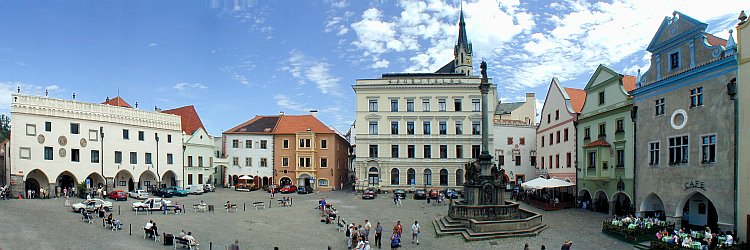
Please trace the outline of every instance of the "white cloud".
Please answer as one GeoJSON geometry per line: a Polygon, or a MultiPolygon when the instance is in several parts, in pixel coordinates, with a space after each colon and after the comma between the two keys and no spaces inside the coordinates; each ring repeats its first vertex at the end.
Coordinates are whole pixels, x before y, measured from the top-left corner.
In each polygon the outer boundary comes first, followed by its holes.
{"type": "Polygon", "coordinates": [[[20,87],[20,93],[24,94],[33,95],[44,96],[46,90],[49,96],[59,96],[66,90],[58,85],[48,85],[46,86],[38,84],[33,83],[19,82],[18,81],[14,82],[7,81],[5,82],[0,82],[0,112],[9,112],[12,98],[11,99],[12,94],[17,93],[20,87]]]}
{"type": "Polygon", "coordinates": [[[317,59],[308,57],[298,50],[294,50],[290,52],[290,57],[281,69],[291,74],[301,85],[310,82],[314,83],[320,92],[325,95],[330,95],[339,96],[341,95],[338,83],[342,78],[333,76],[330,72],[331,65],[324,59],[317,59]]]}
{"type": "Polygon", "coordinates": [[[154,42],[150,43],[149,42],[148,47],[155,47],[159,46],[159,44],[154,42]]]}
{"type": "Polygon", "coordinates": [[[305,105],[296,102],[287,96],[283,94],[279,94],[274,97],[274,101],[275,100],[277,105],[283,109],[295,111],[307,112],[310,108],[306,108],[305,105]]]}
{"type": "Polygon", "coordinates": [[[372,68],[376,68],[374,69],[381,68],[387,68],[389,66],[390,62],[388,60],[384,59],[381,59],[377,61],[372,65],[372,68]]]}
{"type": "Polygon", "coordinates": [[[194,83],[181,82],[183,83],[179,83],[175,84],[173,88],[182,91],[188,91],[196,89],[205,89],[208,87],[203,84],[198,82],[194,83]]]}

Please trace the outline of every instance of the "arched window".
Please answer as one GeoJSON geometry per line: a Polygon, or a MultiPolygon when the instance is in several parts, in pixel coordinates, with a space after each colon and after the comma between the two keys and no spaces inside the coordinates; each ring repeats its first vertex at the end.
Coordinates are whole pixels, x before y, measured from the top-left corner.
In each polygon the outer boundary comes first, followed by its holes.
{"type": "Polygon", "coordinates": [[[411,168],[407,170],[407,184],[410,185],[415,185],[416,183],[416,174],[414,169],[412,168],[411,168]]]}
{"type": "Polygon", "coordinates": [[[464,181],[464,170],[462,169],[458,169],[456,172],[456,185],[460,186],[463,185],[464,181]]]}
{"type": "Polygon", "coordinates": [[[432,185],[432,174],[430,169],[425,169],[423,173],[423,184],[426,185],[432,185]]]}
{"type": "Polygon", "coordinates": [[[441,169],[440,172],[440,185],[443,186],[447,186],[448,184],[448,171],[445,169],[441,169]]]}
{"type": "Polygon", "coordinates": [[[377,168],[375,167],[371,167],[368,171],[368,180],[370,185],[375,185],[379,184],[379,172],[377,168]]]}
{"type": "Polygon", "coordinates": [[[391,185],[399,185],[399,170],[397,168],[393,168],[391,171],[391,176],[390,174],[391,180],[391,185]]]}

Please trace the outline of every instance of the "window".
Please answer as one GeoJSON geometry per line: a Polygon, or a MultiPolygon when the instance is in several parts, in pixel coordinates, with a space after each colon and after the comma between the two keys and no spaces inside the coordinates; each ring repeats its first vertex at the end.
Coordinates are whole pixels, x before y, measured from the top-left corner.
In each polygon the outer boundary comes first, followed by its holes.
{"type": "Polygon", "coordinates": [[[550,146],[553,145],[553,140],[554,138],[553,133],[550,133],[549,136],[549,140],[548,142],[550,146]]]}
{"type": "Polygon", "coordinates": [[[144,131],[138,131],[138,140],[140,141],[144,141],[145,139],[145,135],[144,131]]]}
{"type": "Polygon", "coordinates": [[[145,153],[145,164],[152,164],[151,153],[145,153]]]}
{"type": "Polygon", "coordinates": [[[80,124],[78,123],[71,123],[70,126],[70,133],[73,134],[79,134],[80,132],[80,124]]]}
{"type": "Polygon", "coordinates": [[[480,145],[472,145],[472,158],[477,159],[480,154],[480,145]]]}
{"type": "Polygon", "coordinates": [[[369,157],[374,158],[378,157],[378,145],[369,145],[369,157]]]}
{"type": "Polygon", "coordinates": [[[193,183],[193,174],[187,174],[188,184],[188,185],[192,185],[193,183]]]}
{"type": "Polygon", "coordinates": [[[430,103],[429,99],[423,99],[422,101],[423,107],[423,111],[425,112],[429,112],[430,110],[430,103]]]}
{"type": "Polygon", "coordinates": [[[202,156],[198,156],[198,167],[202,167],[204,166],[203,162],[203,158],[202,156]]]}
{"type": "Polygon", "coordinates": [[[173,154],[169,153],[167,155],[167,164],[172,165],[173,163],[173,154]]]}
{"type": "Polygon", "coordinates": [[[710,135],[706,136],[702,136],[702,145],[701,149],[702,159],[702,163],[715,163],[716,161],[716,135],[710,135]]]}
{"type": "Polygon", "coordinates": [[[559,154],[556,154],[555,157],[555,164],[556,168],[560,168],[560,163],[559,165],[560,159],[559,154]]]}
{"type": "Polygon", "coordinates": [[[447,186],[448,184],[448,171],[445,169],[441,169],[440,171],[439,184],[442,186],[447,186]]]}
{"type": "Polygon", "coordinates": [[[398,122],[396,121],[392,121],[391,124],[391,134],[396,135],[394,134],[398,134],[398,122]]]}
{"type": "Polygon", "coordinates": [[[570,168],[572,167],[571,160],[572,160],[571,153],[569,152],[567,153],[566,154],[566,168],[570,168]]]}
{"type": "Polygon", "coordinates": [[[442,135],[446,135],[447,133],[447,122],[445,121],[440,121],[439,124],[439,134],[442,135]]]}
{"type": "Polygon", "coordinates": [[[318,186],[327,187],[329,185],[329,181],[326,179],[319,179],[318,182],[318,186]]]}
{"type": "Polygon", "coordinates": [[[556,110],[555,113],[555,120],[559,120],[559,110],[556,110]]]}
{"type": "Polygon", "coordinates": [[[498,166],[504,166],[505,164],[505,160],[504,155],[501,154],[497,156],[498,166]]]}
{"type": "Polygon", "coordinates": [[[267,149],[267,140],[260,140],[260,149],[267,149]]]}
{"type": "Polygon", "coordinates": [[[282,160],[282,166],[284,167],[288,167],[289,165],[289,158],[285,157],[283,157],[282,160]]]}
{"type": "Polygon", "coordinates": [[[431,145],[424,145],[423,158],[427,159],[431,158],[431,145]]]}
{"type": "Polygon", "coordinates": [[[423,121],[423,132],[426,136],[427,135],[431,134],[431,126],[430,121],[423,121]]]}
{"type": "Polygon", "coordinates": [[[541,163],[540,161],[541,165],[540,165],[542,170],[543,169],[545,168],[544,162],[545,163],[544,161],[546,159],[543,157],[541,157],[541,163]]]}
{"type": "Polygon", "coordinates": [[[414,100],[412,99],[407,99],[407,112],[414,112],[414,100]]]}
{"type": "Polygon", "coordinates": [[[378,133],[378,125],[377,121],[370,121],[369,124],[369,134],[372,135],[377,135],[378,133]]]}
{"type": "Polygon", "coordinates": [[[260,163],[260,167],[267,167],[268,165],[267,158],[261,158],[260,163]]]}
{"type": "Polygon", "coordinates": [[[670,164],[674,164],[687,163],[688,161],[688,149],[689,145],[688,136],[687,135],[674,137],[669,138],[669,160],[670,164]]]}
{"type": "Polygon", "coordinates": [[[703,89],[702,87],[698,87],[699,88],[692,89],[690,92],[691,104],[690,108],[694,107],[701,106],[703,105],[703,89]]]}
{"type": "Polygon", "coordinates": [[[445,112],[447,108],[446,101],[445,99],[439,99],[438,101],[439,111],[441,112],[445,112]]]}
{"type": "Polygon", "coordinates": [[[252,140],[245,140],[245,148],[252,148],[252,140]]]}
{"type": "Polygon", "coordinates": [[[47,160],[53,160],[54,156],[53,148],[51,147],[44,147],[44,159],[47,160]]]}
{"type": "Polygon", "coordinates": [[[675,53],[670,54],[670,69],[675,69],[680,67],[679,54],[679,52],[675,52],[675,53]]]}
{"type": "Polygon", "coordinates": [[[412,121],[408,121],[407,124],[407,134],[412,135],[416,134],[415,133],[414,122],[412,121]]]}
{"type": "Polygon", "coordinates": [[[454,99],[454,110],[457,111],[462,111],[462,106],[461,99],[454,99]]]}
{"type": "Polygon", "coordinates": [[[309,139],[299,139],[299,148],[309,148],[310,146],[310,144],[311,140],[309,139]]]}
{"type": "Polygon", "coordinates": [[[232,141],[232,148],[239,148],[239,140],[236,139],[232,141]]]}
{"type": "Polygon", "coordinates": [[[456,158],[459,159],[463,158],[463,146],[461,145],[456,145],[456,158]]]}
{"type": "Polygon", "coordinates": [[[625,152],[623,149],[619,149],[616,151],[617,161],[616,167],[621,168],[625,167],[624,166],[625,156],[625,152]]]}
{"type": "Polygon", "coordinates": [[[569,132],[568,128],[565,128],[564,131],[564,140],[566,143],[569,139],[569,135],[568,131],[569,132]]]}
{"type": "Polygon", "coordinates": [[[559,129],[557,132],[556,130],[556,143],[560,143],[561,138],[559,129]]]}
{"type": "Polygon", "coordinates": [[[397,145],[391,145],[391,157],[394,158],[399,158],[399,146],[397,145]]]}
{"type": "Polygon", "coordinates": [[[415,145],[408,145],[407,148],[407,158],[415,158],[415,145]]]}
{"type": "Polygon", "coordinates": [[[599,124],[599,129],[598,136],[599,138],[603,138],[606,137],[606,123],[601,123],[603,124],[599,124]]]}
{"type": "Polygon", "coordinates": [[[137,152],[130,152],[130,164],[137,164],[138,162],[137,152]]]}
{"type": "Polygon", "coordinates": [[[245,166],[250,167],[252,166],[252,158],[250,157],[246,157],[245,160],[245,166]]]}
{"type": "Polygon", "coordinates": [[[172,142],[172,136],[173,135],[169,134],[167,136],[167,142],[170,143],[172,142]]]}
{"type": "Polygon", "coordinates": [[[444,159],[447,158],[448,158],[448,152],[447,145],[440,145],[439,148],[439,157],[444,159]]]}
{"type": "Polygon", "coordinates": [[[541,143],[541,147],[544,147],[545,146],[545,142],[544,135],[543,135],[540,137],[541,141],[540,139],[541,143]]]}
{"type": "Polygon", "coordinates": [[[129,130],[127,129],[123,129],[122,136],[124,140],[129,140],[129,130]]]}
{"type": "Polygon", "coordinates": [[[480,99],[472,99],[472,111],[476,112],[480,111],[480,99]]]}
{"type": "Polygon", "coordinates": [[[391,180],[390,184],[393,185],[399,185],[399,171],[397,168],[393,168],[391,171],[390,178],[391,176],[391,180]]]}
{"type": "Polygon", "coordinates": [[[463,134],[463,125],[461,121],[456,121],[455,124],[455,130],[456,135],[460,135],[463,134]]]}
{"type": "Polygon", "coordinates": [[[520,137],[519,140],[519,144],[521,145],[525,145],[525,137],[520,137]]]}
{"type": "Polygon", "coordinates": [[[115,151],[114,153],[115,157],[114,158],[114,162],[117,164],[121,164],[122,162],[122,152],[120,151],[115,151]]]}
{"type": "Polygon", "coordinates": [[[45,122],[45,131],[47,132],[51,132],[52,127],[52,123],[50,122],[45,122]]]}
{"type": "Polygon", "coordinates": [[[326,158],[321,158],[320,161],[320,167],[323,168],[327,168],[328,166],[328,159],[326,158]]]}
{"type": "Polygon", "coordinates": [[[521,166],[521,157],[522,156],[519,155],[515,156],[515,166],[521,166]]]}
{"type": "Polygon", "coordinates": [[[378,104],[377,100],[369,100],[369,111],[372,112],[377,112],[378,110],[378,104]]]}
{"type": "Polygon", "coordinates": [[[411,168],[407,170],[407,184],[414,185],[416,184],[416,171],[413,169],[411,168]]]}
{"type": "Polygon", "coordinates": [[[198,179],[197,177],[198,184],[203,184],[203,174],[198,174],[198,179]]]}
{"type": "Polygon", "coordinates": [[[535,166],[534,167],[536,166],[536,161],[537,157],[535,156],[531,156],[530,159],[531,166],[535,166]]]}
{"type": "Polygon", "coordinates": [[[423,184],[426,185],[432,185],[432,174],[430,169],[425,169],[423,173],[423,184]]]}
{"type": "Polygon", "coordinates": [[[289,147],[289,140],[286,139],[282,141],[283,150],[284,149],[288,149],[289,147]]]}
{"type": "Polygon", "coordinates": [[[480,135],[481,133],[481,129],[480,122],[478,121],[472,121],[472,134],[475,135],[480,135]]]}
{"type": "Polygon", "coordinates": [[[398,112],[398,100],[396,99],[392,99],[391,102],[391,112],[398,112]]]}
{"type": "Polygon", "coordinates": [[[589,152],[588,155],[588,168],[596,168],[596,152],[589,152]]]}
{"type": "Polygon", "coordinates": [[[548,124],[551,123],[551,114],[548,114],[547,118],[548,124]]]}
{"type": "Polygon", "coordinates": [[[193,165],[193,157],[191,156],[187,156],[187,166],[189,167],[193,167],[194,163],[193,165]]]}
{"type": "Polygon", "coordinates": [[[329,148],[327,146],[327,140],[321,140],[321,148],[325,149],[329,148]]]}
{"type": "Polygon", "coordinates": [[[235,166],[239,166],[239,157],[233,157],[233,165],[235,166]]]}
{"type": "Polygon", "coordinates": [[[604,91],[598,93],[598,103],[599,105],[603,105],[605,102],[605,95],[604,91]]]}
{"type": "Polygon", "coordinates": [[[659,99],[655,100],[655,116],[662,115],[666,114],[665,113],[665,104],[664,106],[665,101],[664,98],[659,99]]]}
{"type": "Polygon", "coordinates": [[[620,119],[616,120],[616,133],[624,132],[624,121],[623,119],[620,119]]]}

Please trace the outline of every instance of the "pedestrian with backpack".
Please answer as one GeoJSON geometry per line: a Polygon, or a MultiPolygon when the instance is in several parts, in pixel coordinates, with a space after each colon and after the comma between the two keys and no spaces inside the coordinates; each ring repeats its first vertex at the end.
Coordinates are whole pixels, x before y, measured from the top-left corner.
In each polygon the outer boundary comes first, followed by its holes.
{"type": "Polygon", "coordinates": [[[395,250],[401,246],[400,244],[401,244],[400,236],[395,230],[391,238],[391,250],[395,250]]]}

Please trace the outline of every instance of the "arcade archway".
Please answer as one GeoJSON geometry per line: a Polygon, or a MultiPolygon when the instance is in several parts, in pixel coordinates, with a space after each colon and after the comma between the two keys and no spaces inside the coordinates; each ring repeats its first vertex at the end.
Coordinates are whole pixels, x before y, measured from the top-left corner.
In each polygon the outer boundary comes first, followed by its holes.
{"type": "Polygon", "coordinates": [[[632,214],[632,208],[631,201],[630,197],[626,194],[622,192],[618,192],[613,196],[611,201],[613,206],[613,212],[615,215],[622,216],[632,214]]]}
{"type": "Polygon", "coordinates": [[[605,213],[609,213],[609,200],[607,194],[602,190],[598,190],[595,195],[594,198],[593,202],[594,206],[594,211],[599,212],[605,213]]]}
{"type": "Polygon", "coordinates": [[[706,226],[710,227],[713,230],[718,230],[718,216],[715,208],[712,202],[706,196],[699,192],[696,192],[683,199],[680,206],[678,206],[677,217],[682,217],[682,226],[694,229],[692,230],[702,229],[706,226]]]}
{"type": "Polygon", "coordinates": [[[76,178],[75,177],[72,173],[68,171],[63,171],[65,172],[60,173],[56,179],[56,182],[58,186],[62,189],[64,188],[68,188],[69,190],[74,187],[78,183],[76,178]]]}
{"type": "MultiPolygon", "coordinates": [[[[171,170],[167,171],[166,171],[162,177],[161,184],[163,187],[177,186],[177,181],[176,174],[171,170]]],[[[201,182],[200,180],[199,183],[201,182]]]]}
{"type": "MultiPolygon", "coordinates": [[[[27,195],[29,190],[31,190],[38,194],[40,193],[40,188],[49,189],[49,179],[45,173],[38,169],[34,169],[28,173],[25,180],[24,195],[25,196],[27,195]]],[[[61,190],[62,193],[62,189],[61,190]]]]}
{"type": "Polygon", "coordinates": [[[138,183],[138,189],[141,189],[149,191],[153,189],[156,186],[157,182],[156,175],[152,172],[150,170],[146,170],[139,176],[138,183]]]}
{"type": "Polygon", "coordinates": [[[115,185],[116,189],[120,189],[124,190],[131,191],[135,190],[135,183],[132,174],[128,171],[123,169],[118,172],[115,176],[115,185]]]}
{"type": "Polygon", "coordinates": [[[88,184],[90,188],[96,189],[100,188],[104,188],[105,184],[105,179],[98,173],[94,172],[87,176],[87,177],[84,181],[88,184]]]}
{"type": "Polygon", "coordinates": [[[279,182],[281,186],[290,185],[292,184],[292,180],[288,177],[282,177],[279,182]]]}
{"type": "Polygon", "coordinates": [[[306,186],[311,186],[312,184],[310,175],[306,174],[303,173],[298,176],[298,182],[297,186],[301,186],[299,187],[306,186]]]}

